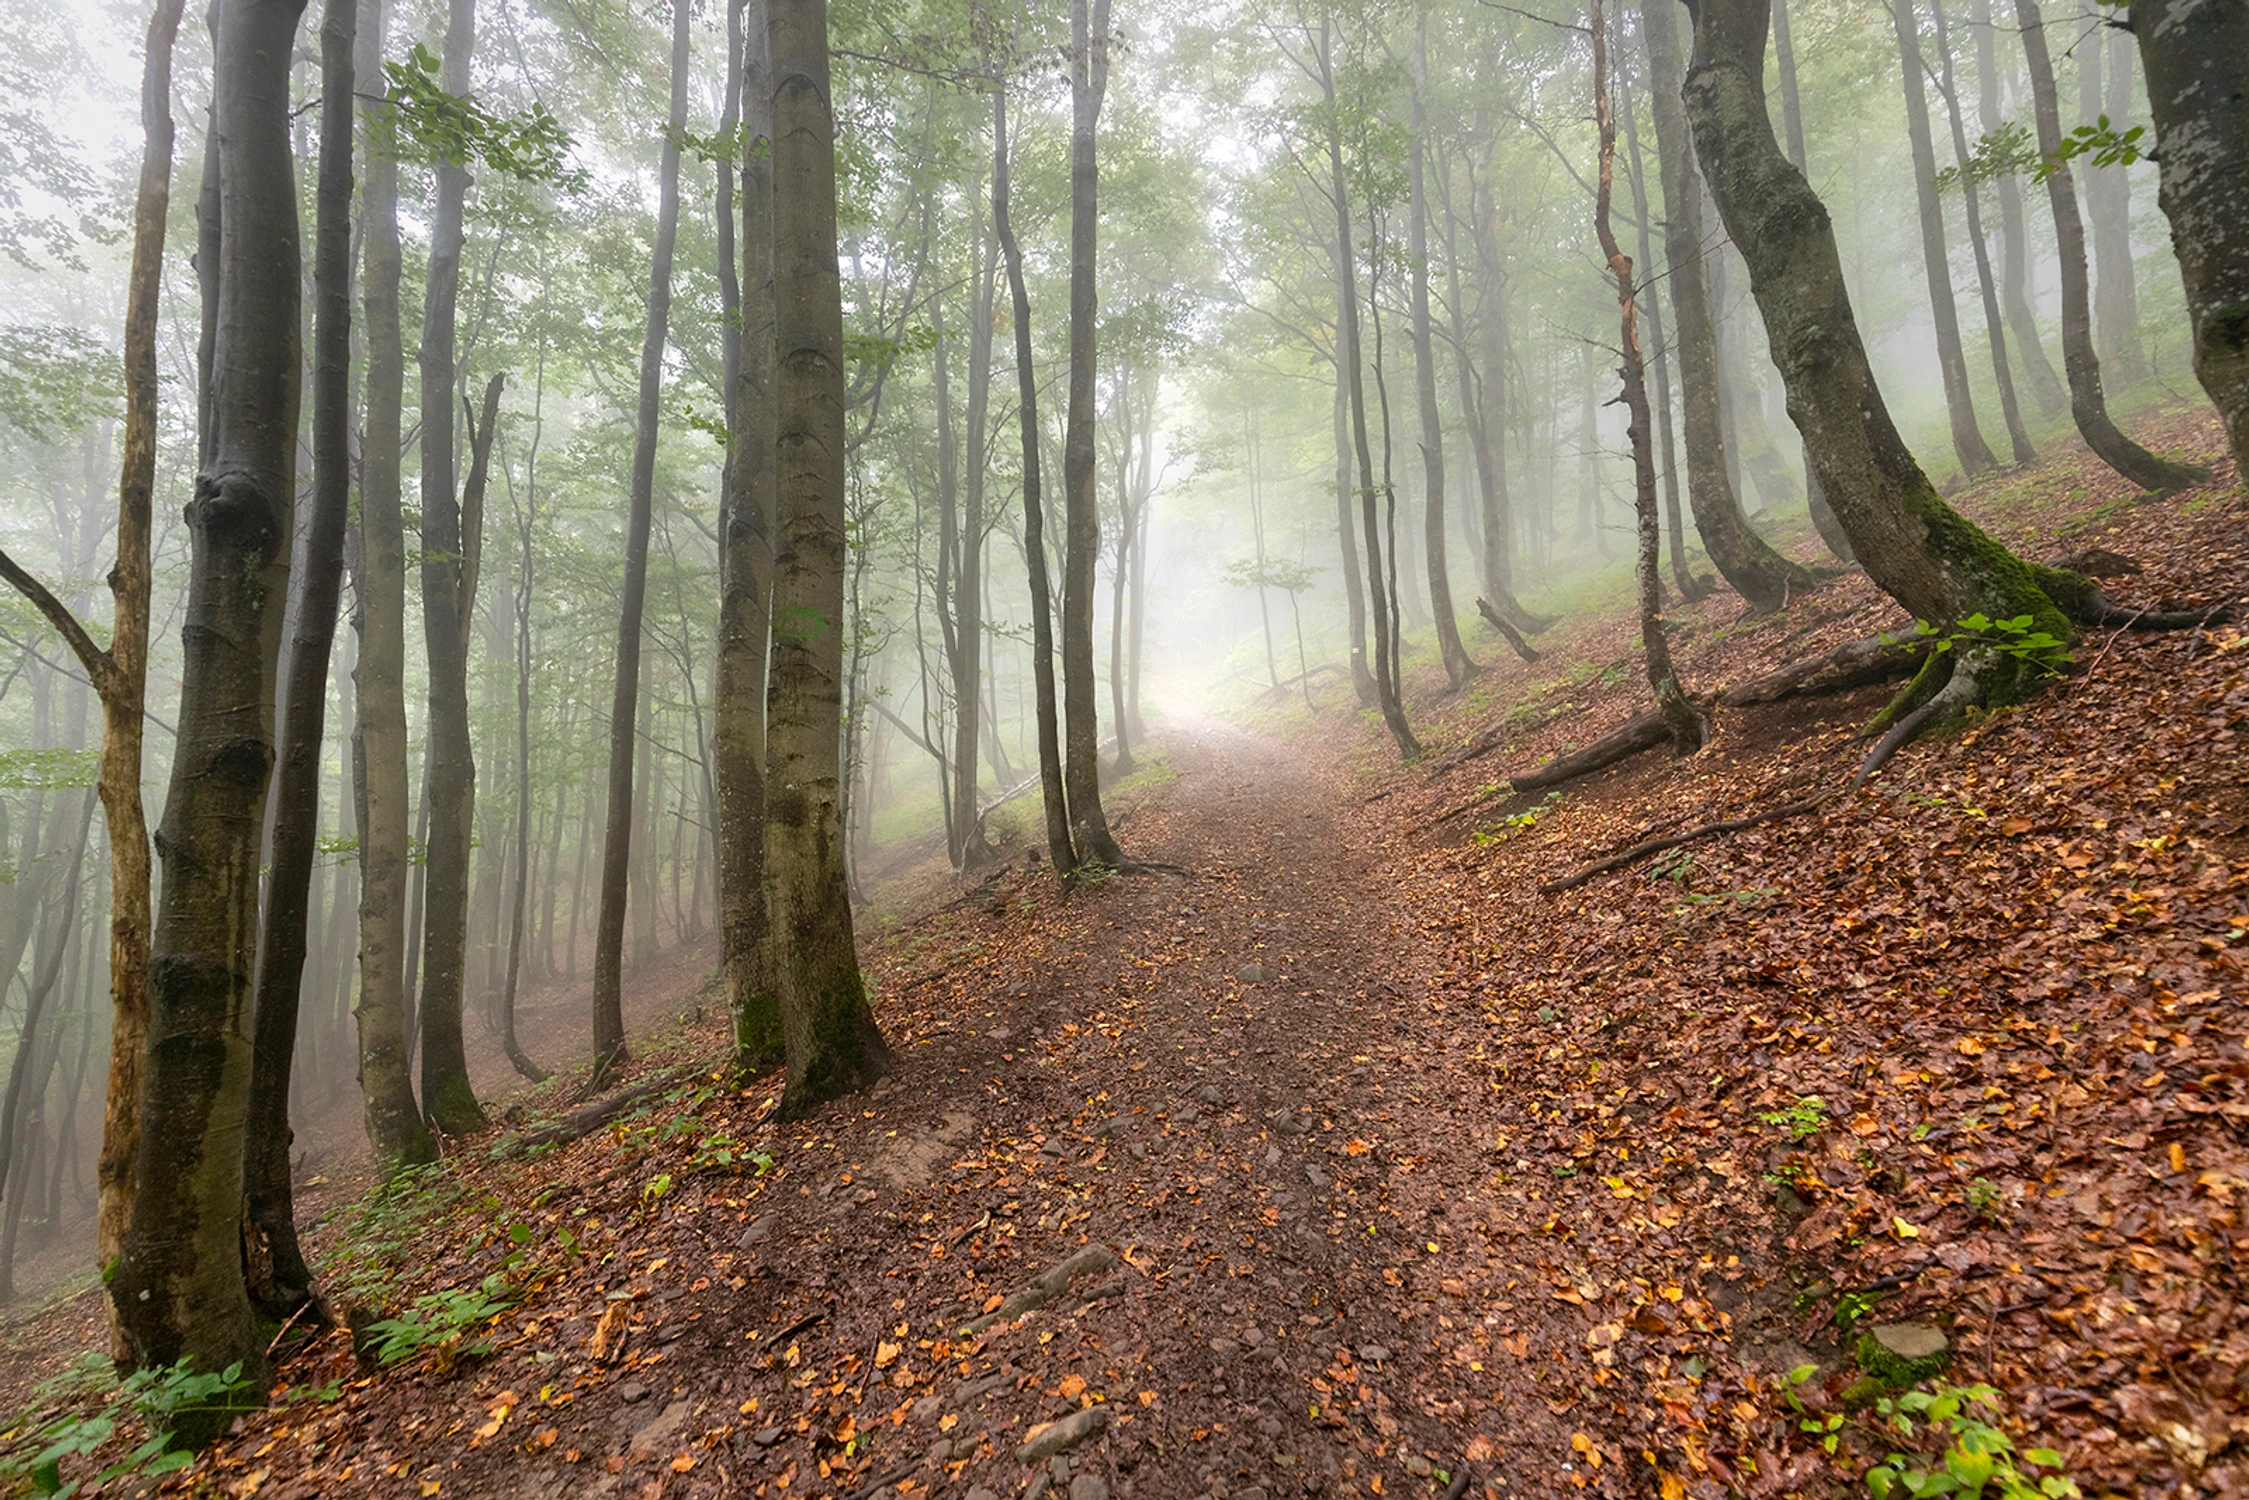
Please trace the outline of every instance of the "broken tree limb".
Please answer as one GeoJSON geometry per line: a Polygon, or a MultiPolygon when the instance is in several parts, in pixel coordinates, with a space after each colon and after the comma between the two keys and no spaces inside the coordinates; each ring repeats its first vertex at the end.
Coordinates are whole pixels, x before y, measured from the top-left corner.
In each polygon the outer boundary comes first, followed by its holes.
{"type": "Polygon", "coordinates": [[[1537,662],[1541,657],[1528,643],[1521,631],[1511,622],[1486,598],[1479,597],[1476,605],[1481,616],[1504,636],[1517,655],[1526,663],[1537,662]]]}
{"type": "Polygon", "coordinates": [[[569,1144],[597,1130],[680,1081],[686,1074],[667,1072],[652,1076],[606,1097],[571,1110],[553,1124],[526,1132],[517,1139],[516,1150],[522,1152],[540,1147],[569,1144]]]}
{"type": "Polygon", "coordinates": [[[1566,876],[1539,885],[1540,894],[1554,894],[1578,887],[1603,874],[1621,869],[1652,856],[1704,838],[1734,832],[1812,811],[1833,798],[1837,794],[1828,792],[1790,802],[1756,813],[1706,824],[1665,837],[1646,840],[1584,866],[1566,876]]]}
{"type": "Polygon", "coordinates": [[[1737,707],[1774,702],[1793,697],[1827,695],[1911,675],[1917,669],[1935,637],[1908,634],[1901,638],[1885,634],[1851,641],[1820,655],[1798,659],[1774,671],[1722,690],[1716,701],[1720,706],[1737,707]]]}

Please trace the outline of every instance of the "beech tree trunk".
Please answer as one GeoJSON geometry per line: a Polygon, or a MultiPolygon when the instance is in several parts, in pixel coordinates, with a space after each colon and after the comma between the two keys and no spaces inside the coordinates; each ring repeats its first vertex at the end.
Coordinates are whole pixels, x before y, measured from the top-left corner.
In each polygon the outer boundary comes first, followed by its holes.
{"type": "Polygon", "coordinates": [[[842,814],[841,762],[845,552],[845,379],[836,228],[835,122],[830,105],[826,0],[770,0],[769,41],[774,83],[771,163],[776,331],[775,413],[776,537],[767,832],[776,974],[787,1056],[781,1114],[792,1119],[880,1074],[889,1058],[869,1008],[855,953],[842,814]]]}
{"type": "Polygon", "coordinates": [[[2094,339],[2084,233],[2069,165],[2060,159],[2062,136],[2055,83],[2038,0],[2015,0],[2034,101],[2039,151],[2054,167],[2046,182],[2054,221],[2062,297],[2062,336],[2072,415],[2079,431],[2096,456],[2129,481],[2151,490],[2174,488],[2199,481],[2203,471],[2153,455],[2117,427],[2107,411],[2094,339]]]}
{"type": "MultiPolygon", "coordinates": [[[[462,1028],[470,865],[476,773],[467,699],[465,604],[473,595],[470,556],[479,540],[464,520],[455,464],[456,313],[468,175],[465,162],[438,163],[420,350],[422,611],[428,674],[424,801],[430,830],[423,869],[424,901],[419,1007],[422,1105],[431,1124],[446,1134],[465,1134],[487,1123],[468,1079],[462,1028]]],[[[451,0],[441,55],[440,84],[449,94],[467,94],[475,35],[475,0],[451,0]]]]}
{"type": "Polygon", "coordinates": [[[1434,342],[1429,308],[1426,167],[1428,127],[1420,83],[1426,73],[1426,25],[1416,24],[1414,80],[1411,105],[1413,142],[1409,153],[1408,258],[1421,450],[1424,476],[1424,560],[1432,614],[1448,679],[1456,690],[1477,670],[1461,639],[1451,594],[1447,553],[1445,468],[1441,414],[1438,409],[1434,342]]]}
{"type": "Polygon", "coordinates": [[[610,719],[607,807],[594,963],[592,1013],[595,1071],[602,1075],[627,1055],[621,996],[623,950],[633,834],[634,778],[641,649],[664,351],[667,337],[673,260],[678,226],[681,143],[686,124],[689,71],[690,8],[686,0],[674,0],[669,117],[659,168],[659,209],[649,277],[640,367],[614,683],[610,719]]]}
{"type": "Polygon", "coordinates": [[[1069,366],[1063,454],[1065,539],[1061,627],[1065,790],[1074,846],[1080,859],[1117,867],[1125,861],[1108,828],[1100,791],[1098,698],[1093,649],[1093,615],[1100,533],[1096,488],[1095,389],[1098,224],[1096,130],[1106,86],[1109,0],[1078,0],[1073,0],[1071,220],[1069,366]]]}
{"type": "MultiPolygon", "coordinates": [[[[358,1059],[366,1131],[382,1174],[435,1159],[435,1144],[424,1124],[413,1093],[407,1014],[411,797],[405,688],[405,557],[401,487],[404,360],[400,324],[401,245],[399,232],[395,110],[389,101],[363,100],[366,169],[362,198],[365,406],[361,451],[361,535],[355,592],[360,638],[355,677],[357,705],[354,740],[360,848],[358,1059]]],[[[380,75],[386,15],[384,0],[369,0],[368,24],[360,29],[356,74],[371,79],[380,75]]]]}
{"type": "Polygon", "coordinates": [[[734,1072],[744,1080],[782,1061],[782,1027],[773,971],[766,866],[767,666],[773,583],[773,403],[774,345],[772,99],[766,0],[745,0],[742,6],[740,223],[739,350],[720,537],[714,747],[723,979],[734,1032],[734,1072]]]}
{"type": "MultiPolygon", "coordinates": [[[[2130,182],[2124,164],[2103,167],[2086,162],[2085,209],[2091,220],[2095,341],[2098,352],[2121,386],[2130,388],[2148,375],[2137,332],[2138,312],[2130,227],[2130,182]]],[[[2079,41],[2076,48],[2081,70],[2080,119],[2088,124],[2105,115],[2121,130],[2132,114],[2130,44],[2123,35],[2104,26],[2079,41]]]]}
{"type": "MultiPolygon", "coordinates": [[[[1700,0],[1685,102],[1699,154],[1728,231],[1746,259],[1794,420],[1804,435],[1822,485],[1869,576],[1919,619],[1944,625],[1979,611],[1994,620],[2028,615],[2034,627],[2066,641],[2072,629],[2031,568],[1945,504],[1900,437],[1872,375],[1843,278],[1838,246],[1824,205],[1777,145],[1767,113],[1762,82],[1768,15],[1765,0],[1700,0]]],[[[1948,652],[1892,707],[1896,714],[1918,707],[1942,687],[1961,655],[1975,655],[1969,688],[1987,703],[2021,696],[2051,664],[2007,654],[1948,652]]]]}
{"type": "Polygon", "coordinates": [[[989,857],[979,806],[977,759],[982,700],[983,564],[989,414],[997,250],[978,215],[975,243],[977,269],[972,284],[966,419],[968,460],[962,486],[962,510],[956,531],[948,541],[954,552],[951,622],[954,635],[950,663],[953,693],[952,797],[959,835],[953,857],[956,867],[965,868],[989,857]]]}
{"type": "Polygon", "coordinates": [[[1683,71],[1672,0],[1643,0],[1641,12],[1650,61],[1650,84],[1666,210],[1665,243],[1679,363],[1690,504],[1703,545],[1720,574],[1757,614],[1770,612],[1817,585],[1814,574],[1778,553],[1750,526],[1728,474],[1721,414],[1718,345],[1705,270],[1706,238],[1702,217],[1703,187],[1678,90],[1683,71]]]}
{"type": "Polygon", "coordinates": [[[993,89],[994,131],[993,209],[995,233],[1001,246],[1010,288],[1015,336],[1024,516],[1023,542],[1032,606],[1032,650],[1038,749],[1048,850],[1058,879],[1073,875],[1079,858],[1072,832],[1064,774],[1053,667],[1052,605],[1043,530],[1036,373],[1032,355],[1031,314],[1020,250],[1011,227],[1005,76],[997,76],[993,89]]]}
{"type": "Polygon", "coordinates": [[[301,564],[295,575],[295,628],[286,650],[270,858],[257,960],[253,1066],[249,1094],[245,1164],[244,1256],[253,1303],[265,1317],[286,1321],[312,1298],[312,1275],[297,1238],[291,1183],[290,1093],[306,954],[311,879],[317,855],[328,680],[342,581],[351,487],[351,338],[354,56],[358,0],[328,0],[321,31],[321,112],[313,274],[315,329],[310,378],[313,474],[301,564]]]}
{"type": "Polygon", "coordinates": [[[1611,221],[1615,134],[1608,75],[1608,38],[1602,15],[1602,0],[1591,0],[1591,29],[1598,150],[1595,226],[1597,238],[1616,285],[1619,308],[1622,398],[1628,414],[1628,437],[1634,462],[1636,538],[1635,568],[1645,669],[1656,703],[1678,756],[1689,755],[1702,748],[1702,726],[1671,659],[1663,625],[1660,575],[1660,518],[1651,424],[1639,338],[1633,262],[1616,239],[1611,221]]]}
{"type": "MultiPolygon", "coordinates": [[[[2035,412],[2042,421],[2063,412],[2068,399],[2044,349],[2038,321],[2028,296],[2027,236],[2020,178],[2010,173],[1996,178],[1994,189],[2000,212],[2000,242],[1999,286],[2002,309],[2035,412]]],[[[1970,26],[1975,42],[1979,94],[1978,119],[1983,133],[1996,132],[2005,122],[1991,0],[1971,0],[1970,26]]]]}
{"type": "Polygon", "coordinates": [[[1999,463],[1983,438],[1975,416],[1951,278],[1943,211],[1935,181],[1936,167],[1925,93],[1917,20],[1911,0],[1892,0],[1891,15],[1900,59],[1908,137],[1913,165],[1925,278],[1929,294],[1941,378],[1953,444],[1964,474],[1972,479],[1996,468],[1999,463]]]}
{"type": "Polygon", "coordinates": [[[2184,284],[2196,374],[2222,417],[2237,464],[2249,471],[2249,82],[2240,64],[2249,51],[2249,10],[2208,0],[2138,0],[2130,14],[2146,79],[2159,163],[2159,203],[2168,221],[2184,284]]]}
{"type": "Polygon", "coordinates": [[[240,1366],[261,1390],[265,1356],[244,1286],[240,1239],[262,814],[273,758],[272,690],[288,582],[299,382],[299,249],[296,192],[289,128],[289,68],[302,0],[224,0],[214,13],[214,137],[220,184],[207,454],[187,514],[191,573],[182,633],[182,690],[171,780],[158,848],[165,867],[150,966],[150,1043],[143,1083],[133,1213],[111,1289],[135,1361],[145,1367],[191,1360],[198,1371],[240,1366]]]}

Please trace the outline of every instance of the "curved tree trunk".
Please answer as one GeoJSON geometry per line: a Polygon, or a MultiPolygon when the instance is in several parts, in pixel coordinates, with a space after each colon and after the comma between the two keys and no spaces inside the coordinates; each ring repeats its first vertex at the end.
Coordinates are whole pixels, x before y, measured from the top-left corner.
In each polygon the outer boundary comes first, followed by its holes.
{"type": "Polygon", "coordinates": [[[1917,20],[1911,0],[1892,0],[1891,16],[1899,54],[1908,135],[1913,165],[1925,278],[1929,294],[1940,373],[1954,448],[1965,475],[1971,479],[1995,469],[1999,463],[1981,434],[1974,411],[1951,276],[1943,212],[1935,181],[1936,167],[1925,90],[1917,20]]]}
{"type": "MultiPolygon", "coordinates": [[[[2000,241],[1999,288],[2002,308],[2035,412],[2044,421],[2066,409],[2067,396],[2046,354],[2037,319],[2027,292],[2027,235],[2021,185],[2016,174],[1998,176],[1993,187],[2000,211],[2000,241]]],[[[1991,0],[1972,0],[1969,25],[1975,41],[1979,95],[1978,120],[1983,133],[1996,132],[2005,122],[1991,0]]]]}
{"type": "Polygon", "coordinates": [[[888,1051],[874,1023],[856,957],[846,872],[840,777],[845,567],[845,377],[836,228],[835,120],[831,112],[825,0],[770,0],[769,46],[773,76],[773,253],[778,363],[775,374],[776,549],[769,733],[768,842],[776,973],[787,1055],[781,1114],[793,1118],[877,1075],[888,1065],[888,1051]]]}
{"type": "Polygon", "coordinates": [[[2130,15],[2145,73],[2159,161],[2159,202],[2170,224],[2190,318],[2194,369],[2225,423],[2236,464],[2249,471],[2249,80],[2245,80],[2240,60],[2249,53],[2249,9],[2194,0],[2138,0],[2130,15]]]}
{"type": "MultiPolygon", "coordinates": [[[[2138,336],[2138,310],[2130,226],[2130,182],[2122,162],[2104,167],[2086,162],[2085,210],[2091,220],[2091,244],[2094,280],[2093,299],[2096,350],[2121,387],[2129,388],[2146,378],[2148,372],[2138,336]]],[[[2080,119],[2089,123],[2106,115],[2120,127],[2132,114],[2130,43],[2105,25],[2076,44],[2081,73],[2080,119]]]]}
{"type": "Polygon", "coordinates": [[[1704,263],[1703,187],[1678,90],[1683,69],[1671,0],[1643,0],[1641,12],[1649,53],[1654,116],[1666,208],[1665,240],[1683,399],[1689,497],[1698,532],[1716,569],[1757,613],[1770,612],[1817,585],[1815,574],[1779,554],[1752,529],[1728,475],[1721,414],[1717,339],[1704,263]]]}
{"type": "MultiPolygon", "coordinates": [[[[1945,504],[1900,437],[1872,375],[1843,278],[1837,243],[1824,204],[1782,152],[1772,133],[1762,86],[1767,14],[1765,0],[1699,0],[1694,60],[1683,92],[1696,143],[1727,228],[1752,268],[1752,283],[1786,388],[1791,416],[1804,434],[1820,480],[1870,577],[1920,620],[1945,624],[1979,612],[1997,620],[2029,615],[2035,627],[2065,640],[2072,629],[2030,568],[1945,504]]],[[[1975,688],[1987,702],[2020,696],[2051,663],[1977,652],[1975,688]]],[[[1893,710],[1916,707],[1944,683],[1927,672],[1893,710]]],[[[1947,671],[1961,652],[1942,653],[1947,671]]]]}
{"type": "Polygon", "coordinates": [[[681,143],[686,123],[689,70],[690,7],[685,0],[674,0],[669,119],[659,167],[659,208],[648,285],[641,357],[610,729],[607,806],[593,976],[592,1021],[596,1073],[604,1073],[627,1055],[621,995],[623,948],[634,826],[635,716],[640,703],[639,676],[663,361],[671,296],[672,265],[678,228],[681,143]]]}
{"type": "Polygon", "coordinates": [[[111,1291],[136,1362],[148,1366],[189,1360],[209,1372],[240,1364],[247,1376],[263,1376],[264,1353],[245,1290],[239,1236],[263,802],[273,761],[272,689],[288,581],[299,373],[298,305],[301,268],[289,110],[289,68],[302,0],[224,0],[215,13],[215,136],[220,184],[213,354],[206,455],[187,514],[191,582],[183,626],[182,691],[171,781],[158,848],[165,866],[150,968],[150,1047],[143,1084],[133,1212],[111,1291]]]}
{"type": "Polygon", "coordinates": [[[330,660],[341,591],[351,486],[350,300],[352,287],[353,87],[357,0],[329,0],[321,31],[321,116],[313,275],[315,322],[311,373],[313,482],[296,591],[295,632],[286,649],[270,858],[257,962],[254,1058],[249,1094],[245,1171],[244,1252],[253,1302],[262,1314],[279,1321],[298,1313],[312,1297],[312,1275],[296,1236],[291,1178],[289,1101],[306,952],[311,880],[316,858],[330,660]]]}
{"type": "Polygon", "coordinates": [[[2127,480],[2151,490],[2173,488],[2199,481],[2203,471],[2155,456],[2119,429],[2107,411],[2094,340],[2084,233],[2069,165],[2060,159],[2062,139],[2055,82],[2044,32],[2039,0],[2015,0],[2035,106],[2038,150],[2054,168],[2046,181],[2055,228],[2062,295],[2062,336],[2072,415],[2080,434],[2098,457],[2127,480]]]}

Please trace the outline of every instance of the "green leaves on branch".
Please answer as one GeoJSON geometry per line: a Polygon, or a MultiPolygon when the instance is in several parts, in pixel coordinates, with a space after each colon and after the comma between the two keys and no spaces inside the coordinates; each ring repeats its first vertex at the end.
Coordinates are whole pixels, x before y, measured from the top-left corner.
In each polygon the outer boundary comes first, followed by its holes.
{"type": "Polygon", "coordinates": [[[1932,1391],[1914,1390],[1882,1399],[1876,1406],[1887,1427],[1901,1437],[1912,1437],[1918,1422],[1949,1442],[1934,1468],[1923,1468],[1921,1456],[1897,1451],[1865,1472],[1865,1484],[1874,1500],[1900,1497],[1958,1496],[1968,1500],[1989,1495],[2004,1500],[2063,1500],[2081,1495],[2080,1487],[2062,1471],[2065,1457],[2052,1449],[2035,1448],[2019,1453],[2008,1435],[1976,1414],[1977,1406],[1996,1416],[1998,1392],[1988,1385],[1960,1387],[1940,1384],[1932,1391]]]}
{"type": "Polygon", "coordinates": [[[215,1436],[230,1415],[256,1398],[242,1390],[242,1370],[237,1363],[221,1373],[198,1373],[185,1364],[137,1371],[119,1381],[108,1358],[88,1352],[63,1374],[42,1385],[34,1396],[36,1408],[62,1407],[62,1414],[14,1421],[0,1437],[0,1490],[64,1499],[123,1480],[149,1480],[192,1463],[196,1437],[215,1436]],[[149,1435],[112,1464],[92,1476],[71,1476],[66,1468],[107,1445],[122,1423],[137,1413],[149,1435]]]}
{"type": "Polygon", "coordinates": [[[2146,126],[2135,126],[2120,132],[2112,125],[2109,117],[2103,113],[2093,125],[2080,125],[2063,138],[2059,149],[2053,156],[2042,159],[2034,174],[2038,181],[2044,182],[2073,158],[2090,155],[2095,168],[2136,163],[2143,156],[2137,145],[2145,134],[2146,126]]]}
{"type": "Polygon", "coordinates": [[[98,778],[100,755],[99,750],[56,748],[0,751],[0,791],[56,791],[94,786],[98,778]]]}
{"type": "Polygon", "coordinates": [[[1270,588],[1295,594],[1309,588],[1314,578],[1323,569],[1291,561],[1276,559],[1241,558],[1229,562],[1224,570],[1227,583],[1240,588],[1270,588]]]}
{"type": "Polygon", "coordinates": [[[2065,641],[2036,626],[2034,617],[2027,614],[1996,621],[1978,612],[1963,618],[1948,632],[1926,622],[1916,622],[1916,635],[1937,637],[1933,649],[1942,654],[1963,643],[1983,646],[2040,670],[2047,675],[2059,675],[2061,667],[2072,659],[2065,641]]]}
{"type": "Polygon", "coordinates": [[[13,428],[35,441],[46,443],[75,433],[97,418],[114,415],[120,404],[117,352],[74,327],[56,324],[30,323],[0,326],[0,426],[13,428]]]}
{"type": "Polygon", "coordinates": [[[2118,130],[2104,113],[2094,124],[2080,125],[2063,137],[2059,150],[2050,157],[2039,154],[2030,129],[2018,122],[2007,122],[1980,137],[1967,163],[1943,169],[1931,180],[1941,192],[2028,173],[2041,184],[2075,158],[2090,156],[2093,167],[2128,166],[2145,158],[2140,144],[2145,136],[2145,125],[2118,130]]]}
{"type": "Polygon", "coordinates": [[[398,159],[427,165],[482,166],[523,182],[553,186],[573,196],[588,186],[590,174],[568,162],[574,139],[560,121],[535,99],[526,113],[506,115],[488,109],[472,96],[448,93],[439,82],[440,60],[423,45],[417,43],[406,60],[383,65],[400,129],[394,146],[398,159]]]}

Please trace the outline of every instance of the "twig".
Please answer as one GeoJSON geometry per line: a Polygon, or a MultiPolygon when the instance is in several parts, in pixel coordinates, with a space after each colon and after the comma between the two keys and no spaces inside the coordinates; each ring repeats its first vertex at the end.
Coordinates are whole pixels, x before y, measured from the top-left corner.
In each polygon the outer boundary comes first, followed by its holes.
{"type": "Polygon", "coordinates": [[[1647,840],[1580,868],[1569,875],[1540,885],[1538,889],[1541,894],[1556,894],[1584,884],[1602,874],[1623,868],[1649,856],[1707,837],[1741,830],[1814,810],[1833,798],[1837,794],[1828,792],[1741,817],[1711,823],[1667,837],[1647,840]]]}

